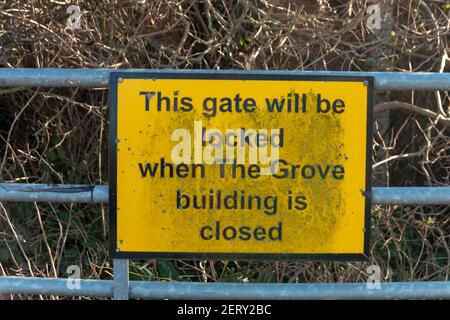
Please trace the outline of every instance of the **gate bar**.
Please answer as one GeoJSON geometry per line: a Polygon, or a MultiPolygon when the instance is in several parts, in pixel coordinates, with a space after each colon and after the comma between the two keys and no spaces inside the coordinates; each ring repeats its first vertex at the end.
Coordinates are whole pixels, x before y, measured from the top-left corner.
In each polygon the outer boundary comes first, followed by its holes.
{"type": "Polygon", "coordinates": [[[16,276],[0,276],[0,295],[13,294],[51,295],[75,296],[98,297],[113,297],[113,280],[80,280],[80,286],[79,290],[71,286],[67,283],[73,284],[74,279],[64,279],[28,277],[16,276]]]}
{"type": "MultiPolygon", "coordinates": [[[[61,202],[84,203],[108,203],[108,185],[96,185],[98,186],[82,185],[58,184],[57,185],[41,184],[9,183],[0,183],[0,201],[36,202],[61,202]]],[[[380,205],[439,205],[450,204],[450,187],[372,187],[372,203],[380,205]]]]}
{"type": "MultiPolygon", "coordinates": [[[[293,283],[287,284],[272,283],[268,284],[244,283],[213,283],[179,282],[139,281],[130,281],[129,298],[174,299],[263,299],[277,300],[300,299],[324,299],[328,300],[341,299],[450,299],[450,282],[442,281],[402,282],[380,283],[380,289],[369,289],[365,283],[355,283],[313,284],[305,283],[297,284],[293,283]]],[[[80,289],[70,289],[67,285],[67,279],[20,277],[2,277],[0,279],[0,293],[7,294],[21,294],[105,297],[113,297],[113,280],[81,280],[80,289]]]]}
{"type": "Polygon", "coordinates": [[[164,73],[192,73],[225,74],[233,73],[242,74],[256,74],[260,75],[269,74],[299,75],[364,76],[373,76],[375,79],[375,89],[382,90],[450,90],[450,73],[414,72],[369,72],[347,71],[285,71],[253,70],[249,71],[239,70],[208,70],[158,69],[107,69],[103,68],[97,69],[91,69],[83,68],[79,69],[61,68],[0,68],[0,87],[94,87],[103,88],[108,87],[109,81],[109,74],[113,71],[164,73]]]}
{"type": "Polygon", "coordinates": [[[15,183],[0,183],[0,201],[7,201],[30,202],[36,201],[41,202],[62,202],[85,203],[108,203],[108,185],[94,186],[90,185],[52,184],[37,184],[15,183]]]}
{"type": "Polygon", "coordinates": [[[113,295],[115,300],[129,300],[129,259],[113,259],[114,281],[114,293],[113,295]]]}

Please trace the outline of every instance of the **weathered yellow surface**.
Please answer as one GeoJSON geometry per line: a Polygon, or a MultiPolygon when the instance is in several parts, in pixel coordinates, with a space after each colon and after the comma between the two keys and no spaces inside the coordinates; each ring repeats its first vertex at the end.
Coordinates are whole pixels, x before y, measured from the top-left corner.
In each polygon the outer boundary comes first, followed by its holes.
{"type": "MultiPolygon", "coordinates": [[[[117,247],[122,252],[263,253],[287,253],[304,254],[327,253],[363,253],[364,241],[364,213],[365,199],[360,190],[365,190],[366,155],[367,87],[361,82],[238,80],[125,79],[118,83],[117,164],[117,247]],[[309,180],[301,177],[278,179],[270,175],[254,178],[231,178],[229,165],[225,166],[226,177],[219,177],[219,164],[206,165],[205,178],[189,176],[185,178],[169,177],[142,177],[138,163],[159,163],[161,158],[171,163],[171,152],[177,141],[171,141],[171,132],[182,127],[193,133],[194,121],[202,121],[203,127],[219,129],[225,132],[226,128],[284,129],[284,142],[279,151],[280,155],[289,165],[281,165],[282,170],[291,166],[310,164],[316,168],[315,176],[309,180]],[[176,209],[177,191],[190,196],[195,195],[210,195],[210,189],[215,195],[218,189],[225,195],[237,190],[239,194],[277,197],[277,212],[264,212],[264,208],[259,209],[176,209]],[[203,115],[202,102],[207,97],[234,97],[238,92],[243,99],[250,97],[256,100],[257,109],[253,112],[218,112],[214,118],[203,115]],[[188,96],[192,98],[193,110],[189,112],[158,111],[151,103],[149,111],[145,111],[145,98],[140,91],[160,91],[164,96],[173,97],[175,91],[178,97],[188,96]],[[306,113],[268,112],[265,99],[286,97],[288,93],[307,93],[306,113]],[[237,230],[246,225],[252,237],[247,240],[236,238],[232,240],[218,239],[202,239],[199,232],[205,225],[212,228],[205,230],[205,235],[215,237],[216,221],[222,229],[230,225],[237,230]],[[345,112],[338,114],[320,114],[316,112],[316,94],[331,101],[341,98],[345,103],[345,112]],[[321,165],[324,171],[327,166],[342,165],[345,169],[344,179],[332,179],[330,168],[325,179],[321,178],[317,168],[321,165]],[[288,192],[305,197],[307,206],[304,210],[288,210],[288,192]],[[256,240],[253,231],[258,227],[260,239],[265,229],[265,239],[256,240]],[[267,234],[272,229],[273,240],[267,234]],[[281,222],[281,240],[278,228],[281,222]]],[[[234,233],[228,228],[228,236],[234,233]]]]}

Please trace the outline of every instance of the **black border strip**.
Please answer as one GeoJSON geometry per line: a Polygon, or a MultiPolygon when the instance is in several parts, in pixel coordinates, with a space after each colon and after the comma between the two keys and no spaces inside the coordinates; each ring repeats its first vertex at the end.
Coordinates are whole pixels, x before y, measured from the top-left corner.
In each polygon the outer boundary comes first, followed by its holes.
{"type": "Polygon", "coordinates": [[[109,180],[109,256],[113,259],[171,259],[175,260],[180,259],[198,260],[202,259],[249,260],[294,260],[337,261],[367,261],[370,250],[370,223],[371,201],[372,153],[373,111],[374,79],[372,76],[345,76],[323,75],[293,75],[277,71],[271,74],[252,74],[250,70],[248,73],[205,73],[183,73],[169,72],[159,73],[145,72],[126,72],[119,71],[110,73],[109,86],[109,180]],[[157,252],[116,252],[117,234],[117,151],[116,145],[117,133],[117,111],[118,89],[118,78],[127,79],[202,79],[219,80],[265,80],[304,81],[357,82],[368,81],[367,100],[366,147],[366,177],[364,194],[365,202],[364,253],[332,254],[291,254],[269,253],[211,253],[189,252],[171,252],[167,253],[157,252]]]}

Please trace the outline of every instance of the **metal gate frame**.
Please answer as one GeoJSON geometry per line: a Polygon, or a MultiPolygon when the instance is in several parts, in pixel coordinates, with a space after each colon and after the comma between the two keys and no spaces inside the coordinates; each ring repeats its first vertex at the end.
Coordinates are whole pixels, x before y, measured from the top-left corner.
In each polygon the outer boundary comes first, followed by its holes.
{"type": "MultiPolygon", "coordinates": [[[[109,297],[120,300],[132,298],[174,299],[363,299],[450,299],[450,281],[430,281],[382,283],[380,289],[369,289],[365,283],[299,284],[214,283],[138,281],[129,281],[129,259],[113,259],[114,280],[80,280],[80,289],[70,289],[66,284],[73,279],[0,276],[0,294],[25,294],[109,297]]],[[[259,71],[213,70],[129,70],[125,71],[161,73],[170,72],[179,72],[263,74],[276,72],[299,75],[331,75],[340,76],[345,75],[374,76],[376,90],[450,90],[450,73],[372,72],[304,71],[259,71]]],[[[67,87],[104,88],[108,87],[110,73],[115,69],[44,69],[0,69],[0,87],[67,87]]],[[[0,183],[0,201],[99,203],[108,203],[108,186],[26,184],[0,183]]],[[[372,203],[383,205],[395,204],[400,205],[450,205],[450,187],[394,187],[381,188],[373,187],[372,192],[372,203]]]]}

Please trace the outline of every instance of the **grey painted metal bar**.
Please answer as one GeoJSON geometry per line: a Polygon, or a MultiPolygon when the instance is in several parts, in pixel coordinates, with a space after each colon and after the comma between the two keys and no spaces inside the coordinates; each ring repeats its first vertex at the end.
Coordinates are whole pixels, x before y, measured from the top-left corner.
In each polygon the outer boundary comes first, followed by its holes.
{"type": "Polygon", "coordinates": [[[372,203],[382,205],[439,205],[450,204],[450,187],[372,187],[372,203]]]}
{"type": "Polygon", "coordinates": [[[113,259],[114,277],[114,296],[113,294],[115,300],[129,300],[129,259],[113,259]]]}
{"type": "MultiPolygon", "coordinates": [[[[450,299],[450,282],[442,281],[388,283],[381,283],[380,289],[368,289],[365,283],[307,284],[275,284],[209,283],[165,282],[130,281],[129,298],[176,299],[281,299],[285,300],[290,299],[438,299],[450,299]]],[[[80,289],[69,289],[65,279],[15,277],[0,277],[0,292],[4,294],[10,293],[19,294],[36,294],[49,295],[113,297],[113,281],[103,280],[81,280],[80,289]]]]}
{"type": "Polygon", "coordinates": [[[430,282],[416,282],[382,283],[379,289],[368,289],[366,284],[362,283],[355,284],[351,283],[327,284],[257,284],[215,283],[145,282],[133,282],[131,285],[130,298],[183,299],[259,299],[279,300],[300,299],[326,299],[330,300],[337,299],[423,299],[450,298],[450,282],[430,282]]]}
{"type": "Polygon", "coordinates": [[[67,184],[49,185],[51,184],[36,184],[14,183],[0,183],[0,201],[10,201],[31,202],[35,201],[44,202],[62,202],[85,203],[108,203],[108,186],[73,185],[67,184]]]}
{"type": "MultiPolygon", "coordinates": [[[[345,71],[278,71],[256,70],[249,71],[237,70],[191,70],[149,69],[121,69],[120,71],[127,71],[161,73],[173,72],[180,73],[201,73],[216,74],[239,73],[244,74],[248,73],[257,74],[277,73],[284,74],[307,75],[344,75],[375,76],[375,88],[379,90],[450,90],[450,73],[399,72],[367,72],[345,71]]],[[[79,69],[57,68],[0,68],[0,87],[108,87],[109,79],[109,74],[113,71],[118,71],[117,69],[79,69]]]]}
{"type": "MultiPolygon", "coordinates": [[[[85,185],[61,185],[35,184],[13,183],[0,183],[0,201],[7,201],[30,202],[34,201],[43,202],[62,202],[85,203],[108,203],[108,185],[102,185],[93,186],[85,185]]],[[[372,203],[383,205],[395,204],[400,205],[439,205],[450,204],[450,187],[374,187],[372,190],[372,203]]]]}
{"type": "Polygon", "coordinates": [[[45,295],[81,296],[92,297],[113,297],[113,281],[107,280],[80,280],[80,285],[79,289],[73,287],[68,285],[68,280],[73,282],[73,279],[38,278],[24,277],[9,276],[7,277],[0,277],[0,294],[22,294],[45,295]]]}

